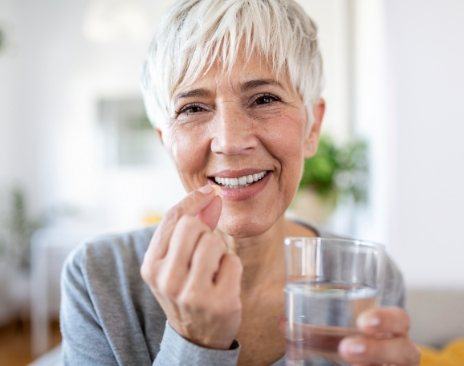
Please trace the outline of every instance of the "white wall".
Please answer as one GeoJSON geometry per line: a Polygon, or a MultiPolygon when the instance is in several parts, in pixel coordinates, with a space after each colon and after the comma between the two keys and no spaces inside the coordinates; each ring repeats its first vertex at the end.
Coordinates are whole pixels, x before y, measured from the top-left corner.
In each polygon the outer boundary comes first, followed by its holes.
{"type": "Polygon", "coordinates": [[[410,285],[464,286],[464,237],[462,233],[464,201],[464,120],[462,111],[464,78],[464,3],[460,0],[439,0],[419,1],[385,0],[387,45],[389,64],[388,78],[394,86],[391,90],[393,117],[389,122],[389,129],[394,133],[388,144],[396,173],[392,182],[392,205],[389,232],[392,253],[402,268],[410,285]]]}
{"type": "MultiPolygon", "coordinates": [[[[6,45],[0,52],[0,191],[2,194],[0,197],[0,210],[4,204],[2,199],[4,199],[2,187],[2,182],[15,180],[18,168],[12,158],[15,151],[15,143],[18,130],[16,115],[18,110],[17,95],[18,97],[18,82],[17,77],[18,73],[17,54],[15,47],[15,38],[6,40],[6,45]]],[[[5,34],[8,30],[18,28],[18,10],[16,5],[13,0],[5,0],[0,2],[0,27],[5,34]]]]}
{"type": "Polygon", "coordinates": [[[369,145],[369,167],[370,171],[369,194],[369,204],[361,209],[358,208],[358,218],[355,236],[384,243],[390,247],[388,221],[392,193],[390,184],[394,178],[395,172],[391,157],[392,151],[389,144],[393,136],[393,131],[390,124],[393,119],[393,115],[389,105],[389,79],[387,67],[387,61],[385,19],[383,0],[350,0],[353,29],[353,94],[353,116],[355,133],[366,139],[369,145]]]}
{"type": "MultiPolygon", "coordinates": [[[[118,172],[103,168],[99,155],[96,101],[98,97],[139,95],[139,77],[142,61],[148,46],[151,29],[137,39],[130,38],[99,43],[86,38],[83,33],[84,19],[92,1],[76,0],[59,2],[48,0],[33,2],[15,2],[11,0],[2,4],[0,20],[9,41],[8,47],[0,59],[0,111],[1,115],[0,136],[2,151],[8,152],[0,156],[0,189],[19,182],[26,190],[32,210],[36,214],[53,205],[68,204],[73,205],[94,216],[105,225],[122,228],[139,224],[143,209],[164,210],[180,196],[182,189],[175,177],[175,172],[166,155],[159,158],[162,163],[149,169],[128,169],[118,172]]],[[[170,1],[140,1],[153,29],[162,11],[170,1]]]]}
{"type": "Polygon", "coordinates": [[[319,30],[319,40],[323,61],[325,81],[325,87],[323,91],[323,96],[326,100],[327,104],[326,114],[324,120],[323,130],[329,133],[338,140],[344,140],[349,136],[351,128],[351,114],[352,112],[350,103],[352,89],[350,83],[350,54],[349,43],[351,35],[349,25],[349,3],[345,0],[297,0],[302,6],[310,17],[316,22],[319,30]]]}

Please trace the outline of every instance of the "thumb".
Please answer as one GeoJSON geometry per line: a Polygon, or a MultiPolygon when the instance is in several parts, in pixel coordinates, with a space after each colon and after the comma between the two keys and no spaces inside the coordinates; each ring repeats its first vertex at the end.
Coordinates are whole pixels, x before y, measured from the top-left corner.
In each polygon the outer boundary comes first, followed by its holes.
{"type": "Polygon", "coordinates": [[[213,230],[215,229],[219,220],[222,207],[222,202],[221,197],[217,196],[197,215],[201,220],[213,230]]]}

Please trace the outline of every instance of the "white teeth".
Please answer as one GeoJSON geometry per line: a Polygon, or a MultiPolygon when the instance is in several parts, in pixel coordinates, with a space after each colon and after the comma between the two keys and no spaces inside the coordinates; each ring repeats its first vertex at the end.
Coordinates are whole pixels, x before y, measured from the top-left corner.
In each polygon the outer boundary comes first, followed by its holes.
{"type": "Polygon", "coordinates": [[[260,180],[266,175],[266,171],[264,171],[259,173],[240,177],[232,178],[230,178],[214,177],[215,182],[221,185],[227,186],[227,187],[231,188],[235,188],[244,187],[249,185],[260,180]]]}

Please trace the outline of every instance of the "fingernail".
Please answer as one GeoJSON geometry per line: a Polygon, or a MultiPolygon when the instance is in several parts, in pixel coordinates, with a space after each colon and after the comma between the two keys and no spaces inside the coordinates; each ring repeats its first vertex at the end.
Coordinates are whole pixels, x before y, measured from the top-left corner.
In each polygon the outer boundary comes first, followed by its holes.
{"type": "Polygon", "coordinates": [[[360,317],[358,321],[358,325],[361,327],[375,327],[379,325],[380,323],[380,319],[377,317],[373,316],[369,316],[367,317],[360,317]]]}
{"type": "Polygon", "coordinates": [[[215,192],[215,194],[219,196],[221,192],[221,189],[219,185],[212,185],[213,189],[215,192]]]}
{"type": "Polygon", "coordinates": [[[366,348],[365,344],[355,341],[343,341],[341,345],[341,351],[344,353],[357,354],[361,354],[365,352],[366,348]]]}
{"type": "Polygon", "coordinates": [[[214,191],[214,187],[213,189],[212,185],[208,184],[204,186],[202,186],[202,187],[198,189],[198,191],[204,194],[209,194],[214,191]]]}

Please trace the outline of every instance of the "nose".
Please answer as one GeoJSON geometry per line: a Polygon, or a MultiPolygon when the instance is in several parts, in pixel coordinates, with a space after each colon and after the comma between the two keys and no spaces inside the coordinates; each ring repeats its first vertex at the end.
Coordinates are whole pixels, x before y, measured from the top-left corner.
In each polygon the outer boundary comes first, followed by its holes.
{"type": "Polygon", "coordinates": [[[255,135],[253,125],[253,120],[238,106],[233,102],[225,102],[218,107],[216,116],[214,121],[213,134],[211,145],[211,151],[218,154],[231,155],[237,155],[249,153],[256,148],[258,141],[255,135]]]}

